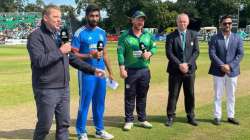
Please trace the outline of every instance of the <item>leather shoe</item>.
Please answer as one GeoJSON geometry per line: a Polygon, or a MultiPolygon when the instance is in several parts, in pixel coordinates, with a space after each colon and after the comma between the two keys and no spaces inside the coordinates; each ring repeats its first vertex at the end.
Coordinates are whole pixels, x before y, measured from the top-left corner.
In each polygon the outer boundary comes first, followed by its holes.
{"type": "Polygon", "coordinates": [[[168,117],[165,125],[169,127],[171,127],[173,124],[173,119],[174,118],[170,117],[169,118],[168,117]]]}
{"type": "Polygon", "coordinates": [[[220,125],[221,124],[220,119],[216,118],[215,118],[213,122],[214,125],[220,125]]]}
{"type": "Polygon", "coordinates": [[[198,126],[198,122],[194,119],[196,118],[190,118],[192,119],[188,119],[188,123],[194,126],[198,126]]]}
{"type": "Polygon", "coordinates": [[[239,125],[239,121],[235,120],[237,119],[232,118],[228,118],[228,122],[236,125],[239,125]]]}

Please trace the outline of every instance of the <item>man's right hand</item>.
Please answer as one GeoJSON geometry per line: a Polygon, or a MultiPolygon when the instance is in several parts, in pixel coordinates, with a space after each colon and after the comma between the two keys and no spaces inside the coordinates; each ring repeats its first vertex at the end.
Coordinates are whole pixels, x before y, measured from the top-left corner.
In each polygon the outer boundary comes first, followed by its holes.
{"type": "Polygon", "coordinates": [[[231,71],[230,66],[228,64],[225,64],[221,65],[221,71],[227,74],[229,74],[231,71]]]}
{"type": "Polygon", "coordinates": [[[62,53],[65,54],[69,53],[71,51],[71,47],[70,43],[66,43],[60,46],[62,47],[59,48],[62,53]]]}
{"type": "Polygon", "coordinates": [[[179,68],[182,73],[185,74],[188,72],[188,68],[189,68],[187,63],[181,63],[180,65],[179,63],[179,68]]]}

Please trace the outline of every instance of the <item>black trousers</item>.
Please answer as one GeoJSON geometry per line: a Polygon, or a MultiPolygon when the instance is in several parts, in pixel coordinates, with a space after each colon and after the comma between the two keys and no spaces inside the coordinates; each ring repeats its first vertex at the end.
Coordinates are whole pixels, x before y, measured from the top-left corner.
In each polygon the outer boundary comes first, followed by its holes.
{"type": "Polygon", "coordinates": [[[146,104],[147,94],[149,87],[150,79],[151,77],[150,72],[148,68],[143,68],[145,69],[129,69],[127,70],[128,76],[125,80],[125,122],[131,122],[134,120],[133,111],[134,113],[135,104],[136,102],[136,111],[138,116],[138,120],[141,121],[141,122],[146,120],[146,104]]]}
{"type": "Polygon", "coordinates": [[[175,117],[176,106],[178,99],[180,91],[182,84],[183,84],[184,97],[185,105],[185,109],[187,116],[188,119],[191,119],[195,117],[194,113],[195,103],[194,90],[195,74],[183,75],[174,75],[170,74],[169,77],[168,81],[169,87],[169,92],[167,110],[167,116],[170,117],[175,117]]]}
{"type": "Polygon", "coordinates": [[[69,135],[68,128],[70,125],[70,116],[69,112],[70,104],[69,87],[65,88],[53,89],[39,89],[33,88],[36,103],[37,111],[37,117],[38,121],[37,121],[35,130],[33,138],[33,140],[45,140],[46,137],[49,133],[53,120],[54,115],[55,115],[56,123],[56,140],[68,140],[69,135]]]}

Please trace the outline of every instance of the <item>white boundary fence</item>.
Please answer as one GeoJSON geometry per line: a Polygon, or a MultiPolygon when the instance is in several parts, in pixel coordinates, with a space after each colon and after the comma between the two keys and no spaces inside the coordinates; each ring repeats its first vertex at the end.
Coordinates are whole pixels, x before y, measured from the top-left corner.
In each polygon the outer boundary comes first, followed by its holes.
{"type": "Polygon", "coordinates": [[[27,43],[27,39],[8,39],[6,40],[5,41],[5,45],[13,45],[26,44],[27,43]]]}

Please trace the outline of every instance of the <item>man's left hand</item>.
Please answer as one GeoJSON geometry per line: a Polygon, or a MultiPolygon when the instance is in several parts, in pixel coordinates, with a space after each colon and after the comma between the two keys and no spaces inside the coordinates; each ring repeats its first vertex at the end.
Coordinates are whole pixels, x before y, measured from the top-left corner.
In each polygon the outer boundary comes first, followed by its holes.
{"type": "Polygon", "coordinates": [[[114,80],[114,78],[112,74],[109,74],[109,78],[110,80],[114,80]]]}
{"type": "Polygon", "coordinates": [[[149,51],[147,51],[143,53],[142,56],[145,60],[148,60],[152,55],[153,54],[149,51]]]}
{"type": "Polygon", "coordinates": [[[96,68],[95,71],[95,75],[99,77],[105,77],[105,71],[101,69],[96,68]]]}
{"type": "Polygon", "coordinates": [[[222,71],[226,73],[227,74],[229,74],[231,71],[230,66],[228,64],[224,64],[223,66],[222,64],[222,71]]]}

